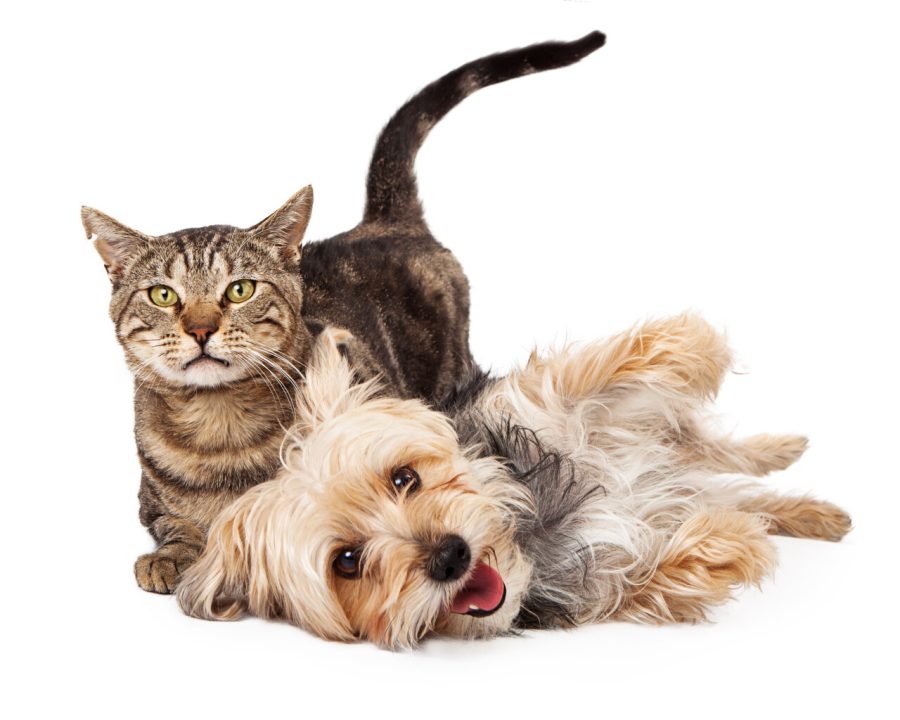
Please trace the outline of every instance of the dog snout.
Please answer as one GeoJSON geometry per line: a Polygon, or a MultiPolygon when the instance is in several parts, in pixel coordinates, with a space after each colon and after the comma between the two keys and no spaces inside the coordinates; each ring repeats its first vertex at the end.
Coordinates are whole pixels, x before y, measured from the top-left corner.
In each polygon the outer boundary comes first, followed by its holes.
{"type": "Polygon", "coordinates": [[[460,536],[451,535],[443,538],[433,551],[428,563],[428,572],[431,578],[440,582],[447,582],[459,579],[467,570],[471,561],[471,552],[469,546],[460,536]]]}

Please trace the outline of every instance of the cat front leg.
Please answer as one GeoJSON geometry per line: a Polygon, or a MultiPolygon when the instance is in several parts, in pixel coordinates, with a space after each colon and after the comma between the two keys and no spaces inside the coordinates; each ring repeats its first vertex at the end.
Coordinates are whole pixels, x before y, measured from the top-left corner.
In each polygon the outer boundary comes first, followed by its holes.
{"type": "Polygon", "coordinates": [[[169,515],[160,515],[150,524],[149,529],[154,538],[159,542],[159,547],[153,552],[141,555],[135,563],[134,569],[137,582],[142,589],[149,592],[168,594],[173,592],[182,573],[197,559],[203,548],[205,541],[205,536],[202,530],[191,521],[169,515]]]}

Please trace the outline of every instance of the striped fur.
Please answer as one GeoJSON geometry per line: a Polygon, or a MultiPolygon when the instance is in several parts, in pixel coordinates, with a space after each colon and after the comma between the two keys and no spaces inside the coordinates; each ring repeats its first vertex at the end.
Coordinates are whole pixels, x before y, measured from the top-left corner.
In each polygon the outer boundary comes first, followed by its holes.
{"type": "Polygon", "coordinates": [[[135,381],[136,438],[141,466],[140,517],[160,546],[155,552],[140,557],[135,567],[138,584],[148,591],[171,592],[180,574],[196,557],[210,523],[224,505],[275,473],[284,428],[294,421],[294,394],[302,378],[312,340],[324,325],[346,327],[353,337],[344,348],[359,378],[380,377],[385,392],[401,397],[441,398],[472,361],[468,346],[469,285],[456,259],[430,235],[422,213],[413,168],[417,151],[435,123],[472,92],[487,85],[576,62],[603,44],[603,35],[594,33],[574,43],[547,43],[488,57],[468,64],[433,83],[399,109],[380,135],[370,166],[365,214],[361,224],[327,241],[301,244],[312,209],[312,188],[304,188],[265,220],[247,229],[219,225],[185,230],[154,237],[135,230],[92,208],[82,208],[82,222],[107,267],[113,290],[110,313],[135,381]],[[225,296],[229,284],[245,279],[255,281],[255,292],[246,302],[232,303],[225,296]],[[162,284],[178,295],[178,303],[168,307],[154,306],[148,290],[162,284]]]}

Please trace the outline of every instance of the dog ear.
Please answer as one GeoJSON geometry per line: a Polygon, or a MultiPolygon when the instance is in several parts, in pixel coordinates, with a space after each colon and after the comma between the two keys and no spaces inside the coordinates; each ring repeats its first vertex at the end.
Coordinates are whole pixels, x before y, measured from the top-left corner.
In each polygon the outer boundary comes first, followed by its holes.
{"type": "Polygon", "coordinates": [[[187,569],[180,579],[176,592],[178,601],[184,612],[192,616],[212,620],[233,620],[243,615],[247,607],[251,562],[247,543],[249,527],[248,518],[252,505],[243,500],[251,494],[248,492],[219,515],[209,531],[206,548],[197,561],[187,569]]]}
{"type": "Polygon", "coordinates": [[[297,423],[288,434],[300,440],[316,427],[329,420],[345,413],[369,399],[378,391],[378,385],[376,379],[361,383],[347,360],[348,348],[355,338],[346,329],[329,326],[320,333],[315,342],[305,376],[305,380],[298,394],[297,411],[297,423]]]}
{"type": "Polygon", "coordinates": [[[329,639],[351,640],[355,637],[345,614],[331,586],[332,552],[328,528],[323,528],[321,515],[301,484],[275,480],[254,487],[221,512],[210,529],[205,550],[197,562],[186,570],[176,591],[181,608],[189,615],[214,620],[230,620],[238,618],[247,611],[262,618],[285,618],[297,625],[329,639]]]}

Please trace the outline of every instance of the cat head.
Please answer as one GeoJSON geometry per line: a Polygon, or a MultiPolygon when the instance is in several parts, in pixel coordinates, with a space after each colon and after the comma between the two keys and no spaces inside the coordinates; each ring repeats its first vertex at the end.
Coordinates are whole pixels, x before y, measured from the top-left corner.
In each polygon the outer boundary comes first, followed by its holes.
{"type": "Polygon", "coordinates": [[[307,336],[300,316],[302,285],[299,269],[302,239],[309,221],[313,196],[311,186],[301,190],[270,217],[247,229],[223,226],[188,229],[153,237],[135,230],[92,208],[82,208],[82,223],[105,264],[112,286],[110,313],[119,340],[134,375],[140,382],[188,387],[213,387],[260,375],[270,382],[287,373],[298,360],[298,343],[307,336]]]}

